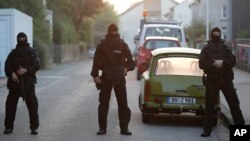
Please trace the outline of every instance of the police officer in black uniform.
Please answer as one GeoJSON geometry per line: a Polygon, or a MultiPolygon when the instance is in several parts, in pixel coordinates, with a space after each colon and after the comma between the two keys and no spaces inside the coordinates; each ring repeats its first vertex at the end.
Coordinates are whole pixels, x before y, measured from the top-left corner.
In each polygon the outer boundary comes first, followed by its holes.
{"type": "Polygon", "coordinates": [[[216,110],[216,100],[219,95],[219,91],[222,91],[228,104],[235,124],[240,125],[246,124],[242,114],[240,107],[240,103],[233,83],[234,75],[232,68],[236,65],[236,61],[235,57],[232,53],[231,49],[224,43],[225,41],[221,39],[221,33],[220,28],[216,27],[211,30],[211,37],[212,39],[208,41],[207,45],[202,49],[199,60],[199,66],[204,72],[207,76],[203,79],[205,80],[206,94],[205,112],[204,119],[204,129],[201,135],[202,137],[206,137],[211,135],[213,124],[213,117],[216,110]]]}
{"type": "Polygon", "coordinates": [[[135,66],[135,62],[134,62],[130,51],[127,44],[121,39],[118,33],[118,27],[114,24],[110,24],[108,27],[108,32],[106,35],[105,39],[101,40],[101,43],[97,47],[94,57],[93,61],[93,65],[91,75],[94,79],[94,81],[100,90],[99,99],[100,104],[98,110],[99,130],[96,135],[102,135],[106,134],[107,122],[107,117],[109,108],[109,104],[111,93],[112,88],[114,88],[115,93],[118,105],[118,109],[120,130],[120,134],[127,135],[133,135],[128,129],[128,125],[131,117],[131,112],[128,106],[127,101],[126,82],[125,77],[128,71],[133,70],[135,66]],[[100,77],[98,71],[102,69],[102,74],[100,77]]]}
{"type": "Polygon", "coordinates": [[[11,51],[6,60],[5,65],[5,73],[8,78],[7,85],[9,92],[6,102],[6,108],[5,127],[4,134],[11,134],[13,130],[18,100],[19,100],[19,97],[22,97],[26,104],[29,112],[30,124],[31,134],[35,135],[38,134],[37,130],[39,125],[38,112],[38,102],[37,98],[35,94],[36,72],[40,69],[39,61],[35,49],[31,48],[28,41],[26,34],[21,31],[17,36],[17,43],[16,48],[11,51]]]}

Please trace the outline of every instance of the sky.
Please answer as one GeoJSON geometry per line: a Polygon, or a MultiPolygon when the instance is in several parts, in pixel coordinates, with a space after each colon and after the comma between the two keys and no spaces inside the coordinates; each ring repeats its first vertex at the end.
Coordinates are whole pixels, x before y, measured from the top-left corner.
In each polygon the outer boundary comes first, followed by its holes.
{"type": "MultiPolygon", "coordinates": [[[[132,5],[137,2],[141,1],[143,0],[105,0],[103,1],[107,1],[111,4],[115,6],[114,7],[118,14],[119,14],[125,11],[126,10],[132,5]]],[[[178,2],[184,1],[182,0],[174,0],[178,2]]]]}

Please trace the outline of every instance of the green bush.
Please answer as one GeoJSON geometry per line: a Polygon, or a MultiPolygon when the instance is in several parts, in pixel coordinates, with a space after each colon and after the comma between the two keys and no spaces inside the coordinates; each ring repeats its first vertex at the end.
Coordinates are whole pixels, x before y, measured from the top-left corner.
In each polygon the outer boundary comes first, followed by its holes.
{"type": "Polygon", "coordinates": [[[41,69],[45,69],[50,67],[52,64],[52,57],[51,59],[52,54],[50,46],[35,36],[34,39],[34,48],[36,49],[38,56],[38,57],[40,61],[41,69]]]}
{"type": "Polygon", "coordinates": [[[250,38],[250,26],[249,26],[245,28],[244,28],[238,32],[238,38],[250,38]]]}

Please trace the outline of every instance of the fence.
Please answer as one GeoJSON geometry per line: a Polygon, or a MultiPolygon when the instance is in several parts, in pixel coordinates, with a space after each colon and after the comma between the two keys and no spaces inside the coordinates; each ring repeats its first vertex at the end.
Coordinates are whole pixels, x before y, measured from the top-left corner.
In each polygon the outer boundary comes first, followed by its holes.
{"type": "Polygon", "coordinates": [[[234,49],[236,57],[237,63],[237,67],[239,67],[239,68],[247,71],[250,72],[250,39],[236,39],[236,43],[234,45],[234,49]]]}
{"type": "Polygon", "coordinates": [[[82,58],[84,54],[85,51],[83,50],[81,50],[81,48],[79,44],[76,44],[72,45],[54,45],[54,52],[53,50],[54,54],[53,57],[54,63],[61,63],[70,61],[74,60],[78,60],[82,58]]]}

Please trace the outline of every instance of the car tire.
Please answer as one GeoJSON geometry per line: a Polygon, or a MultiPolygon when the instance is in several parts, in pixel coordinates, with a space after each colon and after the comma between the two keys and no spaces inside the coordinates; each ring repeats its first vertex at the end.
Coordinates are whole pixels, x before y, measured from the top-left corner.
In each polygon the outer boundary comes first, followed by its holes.
{"type": "Polygon", "coordinates": [[[197,110],[195,113],[196,116],[204,116],[204,110],[197,110]]]}
{"type": "Polygon", "coordinates": [[[142,113],[142,122],[145,123],[149,123],[151,121],[152,115],[148,114],[142,113]]]}
{"type": "Polygon", "coordinates": [[[141,80],[141,74],[137,69],[137,80],[141,80]]]}
{"type": "Polygon", "coordinates": [[[138,102],[139,108],[142,113],[142,108],[141,95],[139,95],[138,102]]]}

